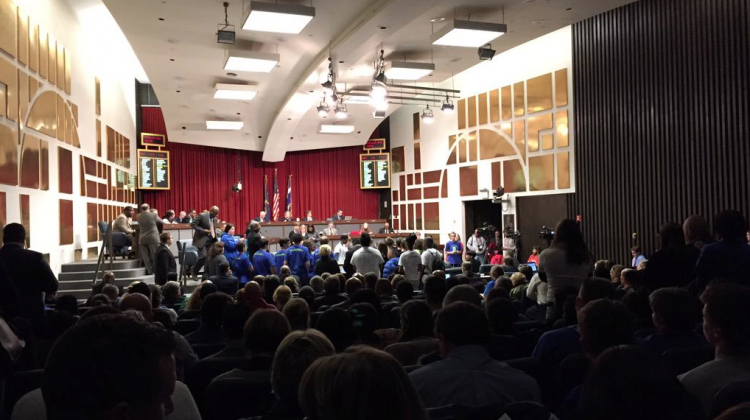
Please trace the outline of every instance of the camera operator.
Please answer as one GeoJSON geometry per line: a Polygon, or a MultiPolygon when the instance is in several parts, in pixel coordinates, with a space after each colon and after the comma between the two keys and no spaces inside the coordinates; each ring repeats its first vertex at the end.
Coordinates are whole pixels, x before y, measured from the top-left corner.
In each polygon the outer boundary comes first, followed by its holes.
{"type": "Polygon", "coordinates": [[[486,242],[484,237],[480,235],[479,229],[475,229],[473,235],[469,237],[466,244],[467,250],[475,253],[474,259],[478,261],[480,265],[485,263],[485,258],[486,242]]]}

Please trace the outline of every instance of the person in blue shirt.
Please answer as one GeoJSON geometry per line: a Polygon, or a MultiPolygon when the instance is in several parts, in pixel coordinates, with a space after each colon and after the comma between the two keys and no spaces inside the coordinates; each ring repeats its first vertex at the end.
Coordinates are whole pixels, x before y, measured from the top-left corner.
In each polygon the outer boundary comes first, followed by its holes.
{"type": "Polygon", "coordinates": [[[275,262],[278,272],[285,263],[287,250],[292,242],[287,238],[279,238],[279,245],[281,248],[281,250],[277,251],[275,255],[275,262]]]}
{"type": "Polygon", "coordinates": [[[460,241],[458,241],[454,232],[450,232],[449,237],[450,241],[445,244],[445,251],[446,261],[449,266],[454,267],[460,267],[462,263],[463,246],[460,241]]]}
{"type": "Polygon", "coordinates": [[[302,242],[302,235],[296,232],[292,237],[293,245],[287,249],[285,265],[289,266],[293,275],[297,276],[300,280],[300,285],[303,286],[307,285],[309,277],[310,261],[311,259],[309,250],[299,244],[302,242]]]}
{"type": "Polygon", "coordinates": [[[383,278],[388,278],[392,273],[396,273],[398,269],[399,265],[399,259],[400,255],[397,255],[398,253],[395,248],[389,247],[387,255],[389,258],[384,265],[383,270],[383,278]]]}
{"type": "Polygon", "coordinates": [[[308,249],[309,253],[310,262],[310,266],[308,272],[308,278],[311,278],[315,276],[314,269],[316,263],[319,256],[319,252],[316,256],[315,252],[315,248],[314,244],[312,240],[305,240],[302,244],[303,247],[308,249]]]}
{"type": "Polygon", "coordinates": [[[234,267],[234,261],[240,253],[237,249],[237,245],[240,243],[244,243],[244,239],[242,238],[238,240],[234,239],[235,231],[235,226],[232,224],[227,224],[224,229],[224,233],[222,235],[220,240],[224,243],[224,255],[229,263],[230,267],[234,267]]]}
{"type": "Polygon", "coordinates": [[[277,273],[276,268],[275,257],[267,251],[269,243],[268,238],[262,238],[260,242],[260,250],[255,253],[253,257],[254,275],[259,275],[266,276],[277,273]]]}
{"type": "Polygon", "coordinates": [[[240,285],[244,285],[251,280],[251,274],[253,273],[254,269],[249,257],[245,252],[246,246],[244,242],[239,242],[236,247],[237,251],[239,254],[234,260],[234,266],[233,270],[234,276],[238,278],[240,285]]]}

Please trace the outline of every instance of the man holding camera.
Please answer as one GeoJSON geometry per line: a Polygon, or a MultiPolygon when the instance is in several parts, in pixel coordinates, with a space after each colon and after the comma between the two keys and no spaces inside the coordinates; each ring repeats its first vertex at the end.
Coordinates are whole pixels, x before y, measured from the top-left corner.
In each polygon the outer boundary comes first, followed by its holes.
{"type": "Polygon", "coordinates": [[[485,259],[486,242],[484,237],[480,235],[479,229],[475,229],[474,234],[470,236],[466,244],[468,251],[473,251],[475,254],[474,259],[478,261],[480,265],[485,263],[485,259]]]}

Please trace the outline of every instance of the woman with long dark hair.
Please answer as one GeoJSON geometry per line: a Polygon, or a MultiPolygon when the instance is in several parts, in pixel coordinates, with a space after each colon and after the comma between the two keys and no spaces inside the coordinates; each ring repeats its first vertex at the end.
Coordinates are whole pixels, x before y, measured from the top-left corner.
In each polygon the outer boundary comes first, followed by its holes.
{"type": "MultiPolygon", "coordinates": [[[[579,290],[582,281],[590,276],[593,270],[594,257],[587,248],[578,225],[573,219],[563,219],[556,225],[555,235],[550,247],[540,254],[538,271],[540,279],[548,283],[548,302],[554,304],[556,293],[569,286],[579,290]]],[[[555,313],[551,305],[546,312],[548,320],[552,319],[555,313]]]]}

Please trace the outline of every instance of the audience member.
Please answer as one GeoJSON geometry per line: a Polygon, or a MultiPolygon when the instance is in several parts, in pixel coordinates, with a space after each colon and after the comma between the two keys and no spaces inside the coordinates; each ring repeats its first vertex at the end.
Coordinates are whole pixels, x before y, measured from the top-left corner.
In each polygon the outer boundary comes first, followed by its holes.
{"type": "Polygon", "coordinates": [[[381,269],[384,263],[384,260],[377,249],[371,247],[371,241],[370,234],[365,232],[361,235],[360,240],[361,248],[352,254],[351,263],[355,271],[361,274],[371,273],[369,272],[380,274],[382,270],[381,269]]]}
{"type": "Polygon", "coordinates": [[[294,277],[290,276],[286,276],[288,277],[283,277],[283,285],[289,288],[293,294],[298,293],[299,291],[299,285],[294,277]]]}
{"type": "Polygon", "coordinates": [[[246,304],[238,302],[227,306],[222,317],[221,326],[222,333],[226,344],[224,349],[206,358],[208,359],[237,359],[244,358],[245,354],[243,341],[244,327],[250,317],[251,313],[246,304]]]}
{"type": "Polygon", "coordinates": [[[346,278],[351,278],[354,274],[356,270],[355,269],[351,262],[352,257],[353,259],[353,254],[362,248],[359,237],[352,239],[352,243],[345,255],[343,266],[344,271],[346,278]]]}
{"type": "Polygon", "coordinates": [[[224,249],[224,245],[223,242],[215,242],[211,247],[208,254],[204,269],[204,279],[208,279],[213,276],[222,274],[219,269],[219,264],[224,263],[229,264],[226,258],[223,253],[224,249]]]}
{"type": "Polygon", "coordinates": [[[700,250],[706,245],[714,243],[714,242],[708,222],[701,215],[692,215],[686,219],[683,225],[683,230],[686,244],[694,247],[700,250]]]}
{"type": "Polygon", "coordinates": [[[523,273],[517,272],[512,274],[510,278],[513,283],[513,287],[509,294],[512,299],[518,301],[523,301],[526,297],[526,292],[528,287],[528,283],[526,277],[523,273]]]}
{"type": "Polygon", "coordinates": [[[257,275],[266,276],[277,273],[276,261],[274,255],[268,252],[269,240],[266,238],[262,238],[259,243],[260,249],[253,254],[252,261],[254,269],[254,273],[257,275]]]}
{"type": "Polygon", "coordinates": [[[705,246],[702,250],[695,268],[696,274],[696,286],[701,291],[711,280],[721,279],[744,285],[750,285],[750,247],[745,238],[748,227],[746,219],[737,211],[723,211],[714,218],[714,229],[719,242],[705,246]]]}
{"type": "Polygon", "coordinates": [[[514,267],[514,259],[509,257],[504,257],[503,260],[503,265],[501,266],[504,273],[514,273],[518,271],[518,269],[514,267]]]}
{"type": "Polygon", "coordinates": [[[185,339],[190,345],[201,344],[216,344],[224,342],[224,336],[222,330],[222,323],[224,314],[228,307],[234,303],[232,298],[228,295],[222,292],[216,292],[207,297],[204,301],[201,308],[200,326],[197,330],[186,335],[185,339]]]}
{"type": "Polygon", "coordinates": [[[445,251],[444,255],[446,260],[446,267],[459,267],[462,261],[461,256],[464,250],[463,245],[455,232],[451,232],[449,235],[449,241],[445,245],[445,251]]]}
{"type": "Polygon", "coordinates": [[[416,235],[411,234],[402,243],[406,245],[406,250],[400,255],[398,265],[400,274],[404,275],[406,281],[412,284],[412,285],[415,290],[420,287],[421,275],[420,275],[424,270],[421,259],[420,254],[414,250],[414,245],[416,241],[416,235]]]}
{"type": "Polygon", "coordinates": [[[120,302],[119,291],[118,287],[113,284],[105,284],[102,289],[102,294],[108,297],[113,306],[118,307],[120,302]]]}
{"type": "Polygon", "coordinates": [[[175,281],[168,281],[162,288],[163,303],[166,307],[174,309],[180,306],[184,302],[185,298],[182,294],[181,288],[179,283],[175,281]]]}
{"type": "Polygon", "coordinates": [[[317,260],[315,264],[315,274],[318,275],[325,273],[335,274],[340,272],[340,269],[336,260],[332,257],[331,253],[331,249],[328,244],[320,245],[319,253],[320,259],[317,260]]]}
{"type": "Polygon", "coordinates": [[[654,291],[650,296],[650,305],[653,312],[653,323],[656,329],[656,333],[649,335],[640,341],[640,345],[644,348],[659,356],[671,348],[684,348],[697,347],[706,344],[705,338],[697,334],[693,329],[701,318],[700,301],[685,289],[674,287],[669,287],[654,291]]]}
{"type": "Polygon", "coordinates": [[[286,286],[281,285],[274,290],[273,296],[273,300],[274,304],[279,311],[283,311],[286,304],[290,301],[292,297],[292,293],[290,288],[286,286]]]}
{"type": "Polygon", "coordinates": [[[298,297],[302,299],[307,303],[310,310],[313,311],[316,309],[315,301],[316,297],[315,291],[309,286],[305,286],[299,289],[298,297]]]}
{"type": "Polygon", "coordinates": [[[323,333],[330,340],[337,352],[341,352],[351,345],[357,343],[357,334],[352,324],[352,320],[346,310],[339,308],[331,308],[320,315],[315,328],[323,333]]]}
{"type": "Polygon", "coordinates": [[[316,276],[312,278],[311,277],[309,286],[313,289],[313,291],[317,294],[323,293],[324,289],[324,282],[321,276],[316,276]]]}
{"type": "Polygon", "coordinates": [[[224,245],[224,255],[229,263],[230,267],[235,267],[235,260],[240,254],[239,248],[237,250],[237,244],[244,243],[245,238],[235,239],[235,225],[227,223],[224,228],[220,240],[224,245]]]}
{"type": "Polygon", "coordinates": [[[538,274],[534,274],[526,290],[526,296],[533,301],[536,302],[536,306],[532,306],[526,311],[526,315],[533,320],[544,322],[546,318],[547,307],[549,302],[547,293],[548,289],[547,283],[542,281],[538,274]]]}
{"type": "Polygon", "coordinates": [[[428,417],[416,391],[398,362],[385,352],[362,346],[358,346],[344,353],[318,359],[307,369],[300,383],[300,405],[307,419],[312,420],[388,419],[393,420],[427,420],[428,417]]]}
{"type": "Polygon", "coordinates": [[[264,280],[262,284],[263,294],[265,300],[270,303],[274,303],[274,294],[276,289],[281,285],[278,277],[274,275],[268,275],[264,280]]]}
{"type": "MultiPolygon", "coordinates": [[[[540,338],[532,354],[532,357],[550,366],[557,366],[569,355],[583,352],[581,345],[581,337],[578,324],[559,329],[545,332],[540,338]]],[[[611,297],[613,291],[611,283],[602,279],[592,278],[584,280],[575,299],[575,303],[576,311],[579,313],[585,305],[592,301],[611,297]]]]}
{"type": "MultiPolygon", "coordinates": [[[[567,287],[579,288],[583,280],[590,276],[593,266],[593,258],[587,248],[582,236],[577,222],[570,219],[564,219],[559,222],[555,229],[555,235],[550,247],[541,253],[538,272],[541,280],[548,284],[547,299],[549,303],[555,303],[555,294],[567,287]]],[[[552,319],[555,313],[554,308],[548,307],[547,318],[552,319]]]]}
{"type": "Polygon", "coordinates": [[[490,331],[491,333],[499,335],[514,335],[513,324],[518,321],[519,315],[510,299],[502,298],[496,298],[488,301],[485,306],[485,313],[488,320],[490,331]]]}
{"type": "Polygon", "coordinates": [[[210,281],[215,284],[218,290],[228,295],[233,296],[238,292],[238,279],[232,275],[232,272],[229,263],[225,262],[221,262],[218,267],[219,274],[210,277],[210,281]]]}
{"type": "Polygon", "coordinates": [[[304,331],[310,327],[310,311],[308,305],[304,299],[300,298],[293,298],[283,307],[283,312],[290,324],[292,330],[300,330],[304,331]]]}
{"type": "Polygon", "coordinates": [[[435,271],[441,270],[441,271],[445,269],[445,264],[443,256],[435,247],[434,239],[429,235],[424,238],[424,250],[421,254],[422,266],[422,270],[421,277],[424,282],[424,276],[431,274],[435,271]]]}
{"type": "Polygon", "coordinates": [[[58,281],[42,254],[31,250],[24,249],[26,240],[26,229],[19,223],[10,223],[3,228],[3,245],[0,249],[0,263],[4,264],[11,281],[20,299],[20,308],[23,318],[30,320],[34,329],[38,330],[42,327],[44,318],[44,303],[45,295],[53,298],[58,289],[58,281]]]}
{"type": "Polygon", "coordinates": [[[621,301],[635,317],[635,330],[641,332],[650,332],[654,330],[654,328],[652,312],[649,300],[649,292],[644,288],[639,290],[628,293],[622,297],[621,301]]]}
{"type": "Polygon", "coordinates": [[[97,294],[90,298],[89,302],[89,306],[91,307],[106,306],[112,306],[113,304],[111,300],[104,294],[97,294]]]}
{"type": "Polygon", "coordinates": [[[233,271],[235,277],[237,277],[240,286],[244,286],[250,279],[254,269],[249,257],[245,252],[246,247],[245,243],[241,242],[237,244],[236,249],[238,253],[234,260],[233,271]]]}
{"type": "Polygon", "coordinates": [[[137,220],[139,228],[139,237],[138,254],[145,266],[147,274],[154,274],[154,257],[156,249],[159,244],[159,235],[158,226],[164,224],[155,211],[149,211],[149,205],[144,203],[140,206],[140,211],[137,216],[137,220]]]}
{"type": "Polygon", "coordinates": [[[42,381],[42,392],[48,420],[124,418],[160,419],[174,411],[171,397],[176,385],[174,352],[176,347],[173,335],[159,326],[122,315],[99,315],[80,321],[58,340],[48,358],[42,381]]]}
{"type": "Polygon", "coordinates": [[[580,334],[580,340],[582,351],[593,361],[608,348],[620,345],[634,344],[634,333],[635,319],[631,313],[624,304],[618,301],[602,298],[590,302],[581,308],[578,315],[579,319],[578,327],[580,334]]]}
{"type": "Polygon", "coordinates": [[[243,300],[250,311],[252,313],[259,309],[276,309],[276,307],[264,300],[262,291],[260,285],[254,281],[250,281],[244,287],[240,298],[243,300]]]}
{"type": "Polygon", "coordinates": [[[323,306],[330,307],[339,303],[346,301],[346,297],[340,294],[340,283],[338,277],[333,276],[326,278],[324,289],[324,294],[316,298],[314,309],[316,311],[323,306]]]}
{"type": "Polygon", "coordinates": [[[399,304],[403,305],[405,303],[411,300],[414,296],[414,287],[410,282],[406,281],[400,281],[396,286],[396,298],[399,304]]]}
{"type": "Polygon", "coordinates": [[[649,257],[647,268],[643,273],[643,284],[653,290],[665,287],[685,287],[694,279],[694,268],[701,251],[696,248],[686,244],[683,229],[679,224],[671,222],[663,225],[659,233],[659,250],[649,257]]]}
{"type": "Polygon", "coordinates": [[[311,264],[311,257],[308,249],[300,245],[302,241],[302,235],[296,232],[291,238],[293,245],[287,249],[285,265],[289,266],[293,275],[299,278],[301,285],[306,285],[308,281],[311,264]]]}
{"type": "MultiPolygon", "coordinates": [[[[736,284],[727,283],[710,285],[702,295],[703,309],[703,331],[706,339],[715,349],[715,359],[691,370],[678,377],[687,391],[698,398],[706,415],[710,413],[711,404],[716,393],[729,383],[750,379],[750,304],[750,288],[736,284]]],[[[721,249],[723,240],[719,243],[705,247],[704,252],[710,248],[717,246],[721,249]]]]}
{"type": "Polygon", "coordinates": [[[396,343],[386,346],[385,351],[398,360],[401,365],[406,366],[415,365],[420,356],[437,350],[437,340],[434,335],[434,331],[433,316],[431,308],[423,301],[412,300],[404,304],[400,309],[400,331],[396,343]]]}
{"type": "Polygon", "coordinates": [[[380,316],[375,306],[371,303],[365,302],[355,303],[349,307],[348,312],[352,320],[352,324],[357,335],[358,341],[362,344],[368,345],[377,348],[382,349],[379,337],[375,334],[375,330],[378,328],[380,316]]]}
{"type": "Polygon", "coordinates": [[[624,345],[612,347],[602,353],[594,363],[582,387],[580,402],[580,419],[585,420],[613,419],[626,420],[702,420],[697,403],[678,382],[675,377],[671,376],[656,357],[636,347],[624,345]]]}
{"type": "Polygon", "coordinates": [[[610,278],[612,283],[616,286],[619,286],[620,284],[621,275],[622,271],[626,268],[624,265],[616,264],[618,265],[613,265],[611,269],[609,274],[609,278],[610,278]]]}
{"type": "Polygon", "coordinates": [[[540,401],[540,390],[535,380],[524,373],[490,357],[486,349],[490,333],[487,319],[479,307],[465,302],[458,302],[446,306],[437,315],[435,329],[443,359],[411,372],[409,376],[425,406],[429,408],[457,404],[473,407],[478,407],[501,402],[530,401],[540,401]]]}
{"type": "Polygon", "coordinates": [[[459,285],[448,290],[443,301],[443,306],[444,308],[453,303],[458,302],[466,302],[481,308],[482,304],[482,299],[479,293],[472,287],[468,285],[459,285]]]}
{"type": "Polygon", "coordinates": [[[178,314],[174,310],[163,305],[163,296],[161,287],[155,284],[148,284],[151,293],[150,297],[154,314],[154,320],[157,322],[161,322],[166,328],[171,330],[178,319],[178,314]]]}
{"type": "Polygon", "coordinates": [[[399,268],[400,251],[395,248],[389,247],[387,249],[387,258],[383,267],[383,277],[387,278],[393,274],[398,272],[399,268]]]}
{"type": "Polygon", "coordinates": [[[429,306],[433,313],[443,308],[443,301],[448,290],[446,282],[444,278],[438,276],[434,273],[431,275],[426,277],[424,281],[424,286],[423,293],[425,297],[425,301],[429,306]]]}

